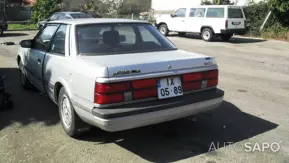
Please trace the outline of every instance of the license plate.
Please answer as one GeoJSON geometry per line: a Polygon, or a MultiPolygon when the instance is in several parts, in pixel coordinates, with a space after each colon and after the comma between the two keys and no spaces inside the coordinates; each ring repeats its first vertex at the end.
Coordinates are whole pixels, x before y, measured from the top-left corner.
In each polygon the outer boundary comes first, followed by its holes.
{"type": "Polygon", "coordinates": [[[232,22],[233,25],[240,25],[242,23],[240,22],[232,22]]]}
{"type": "Polygon", "coordinates": [[[182,96],[183,95],[183,91],[182,84],[181,80],[179,76],[175,76],[177,77],[169,77],[163,78],[159,80],[158,81],[158,98],[160,99],[164,99],[178,96],[182,96]]]}

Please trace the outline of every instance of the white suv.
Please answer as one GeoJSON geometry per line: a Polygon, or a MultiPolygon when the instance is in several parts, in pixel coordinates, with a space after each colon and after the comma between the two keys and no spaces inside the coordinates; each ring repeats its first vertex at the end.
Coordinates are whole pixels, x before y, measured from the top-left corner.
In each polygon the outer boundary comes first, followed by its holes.
{"type": "Polygon", "coordinates": [[[245,25],[246,18],[242,6],[222,5],[204,5],[202,6],[186,8],[181,8],[172,13],[170,16],[163,16],[156,18],[156,26],[162,34],[166,35],[170,32],[178,32],[181,37],[187,33],[194,33],[201,34],[203,40],[207,41],[211,41],[214,36],[220,36],[222,40],[227,41],[235,34],[244,34],[246,30],[246,23],[245,25]]]}

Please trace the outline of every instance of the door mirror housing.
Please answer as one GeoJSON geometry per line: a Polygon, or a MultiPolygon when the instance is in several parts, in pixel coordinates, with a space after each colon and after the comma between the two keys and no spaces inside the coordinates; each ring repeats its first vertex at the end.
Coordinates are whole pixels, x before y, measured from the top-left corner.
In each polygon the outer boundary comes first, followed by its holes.
{"type": "Polygon", "coordinates": [[[33,40],[24,40],[20,42],[20,46],[23,48],[31,48],[32,46],[33,40]]]}
{"type": "Polygon", "coordinates": [[[176,15],[172,13],[171,16],[171,17],[175,17],[176,15]]]}

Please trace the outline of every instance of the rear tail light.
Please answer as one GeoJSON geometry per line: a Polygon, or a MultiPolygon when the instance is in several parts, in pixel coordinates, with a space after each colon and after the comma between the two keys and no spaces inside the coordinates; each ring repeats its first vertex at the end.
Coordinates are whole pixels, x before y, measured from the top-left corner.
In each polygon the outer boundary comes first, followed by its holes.
{"type": "Polygon", "coordinates": [[[133,88],[136,89],[148,88],[152,88],[157,86],[157,80],[155,79],[146,79],[142,80],[137,80],[132,82],[133,88]]]}
{"type": "Polygon", "coordinates": [[[227,30],[228,26],[228,20],[226,20],[225,23],[225,27],[227,30]]]}
{"type": "Polygon", "coordinates": [[[155,88],[151,89],[142,90],[134,91],[133,94],[133,99],[135,100],[144,99],[148,98],[157,97],[157,89],[155,88]]]}
{"type": "Polygon", "coordinates": [[[183,77],[183,82],[187,82],[196,81],[202,80],[202,73],[200,72],[198,73],[184,74],[183,77]]]}
{"type": "MultiPolygon", "coordinates": [[[[101,105],[108,104],[120,103],[128,101],[135,100],[146,99],[156,97],[158,96],[157,79],[145,79],[139,80],[126,82],[110,83],[95,83],[95,89],[94,102],[101,105]]],[[[183,74],[182,77],[183,91],[185,92],[202,89],[214,87],[218,85],[218,70],[211,70],[209,71],[199,72],[187,74],[183,74]]]]}
{"type": "Polygon", "coordinates": [[[130,90],[131,86],[132,85],[128,82],[122,82],[120,83],[110,83],[108,84],[96,83],[95,88],[95,93],[107,93],[120,92],[124,92],[130,90]]]}
{"type": "Polygon", "coordinates": [[[110,104],[122,102],[124,101],[124,95],[123,93],[113,94],[100,94],[96,93],[95,96],[94,101],[96,102],[94,103],[101,104],[110,104]]]}

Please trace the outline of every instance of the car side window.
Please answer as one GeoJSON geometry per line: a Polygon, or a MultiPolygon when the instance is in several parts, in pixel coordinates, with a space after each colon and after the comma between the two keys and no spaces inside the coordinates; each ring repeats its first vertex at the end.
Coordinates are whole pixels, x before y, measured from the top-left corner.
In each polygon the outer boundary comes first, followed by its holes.
{"type": "Polygon", "coordinates": [[[184,8],[182,8],[178,10],[174,13],[175,17],[185,17],[186,15],[186,9],[184,8]]]}
{"type": "Polygon", "coordinates": [[[194,13],[192,17],[204,17],[205,15],[206,9],[204,8],[197,8],[194,13]]]}
{"type": "Polygon", "coordinates": [[[195,13],[197,9],[196,8],[192,8],[190,9],[190,13],[189,17],[195,17],[195,13]]]}
{"type": "Polygon", "coordinates": [[[51,46],[50,52],[53,53],[60,54],[64,56],[65,54],[65,47],[66,33],[68,25],[61,25],[55,35],[52,41],[51,46]]]}
{"type": "Polygon", "coordinates": [[[224,8],[208,8],[207,12],[206,17],[211,18],[224,18],[224,8]]]}
{"type": "Polygon", "coordinates": [[[34,41],[32,48],[37,50],[46,51],[49,47],[51,40],[56,31],[58,27],[58,25],[56,24],[50,24],[48,25],[42,30],[41,31],[35,38],[34,41]]]}
{"type": "Polygon", "coordinates": [[[119,27],[115,27],[115,32],[116,30],[119,34],[120,35],[125,37],[126,39],[120,42],[123,44],[135,44],[136,42],[136,35],[133,28],[131,27],[133,26],[117,26],[119,27]]]}
{"type": "Polygon", "coordinates": [[[60,17],[59,15],[58,20],[61,20],[66,19],[66,15],[64,14],[60,14],[60,17]]]}

